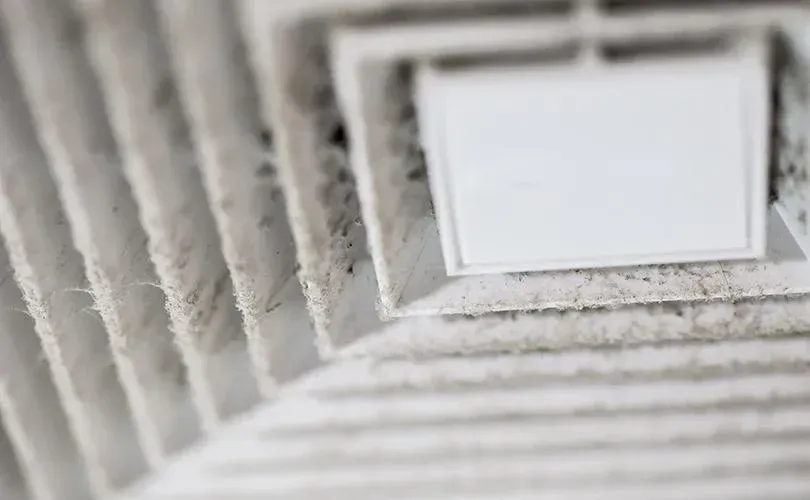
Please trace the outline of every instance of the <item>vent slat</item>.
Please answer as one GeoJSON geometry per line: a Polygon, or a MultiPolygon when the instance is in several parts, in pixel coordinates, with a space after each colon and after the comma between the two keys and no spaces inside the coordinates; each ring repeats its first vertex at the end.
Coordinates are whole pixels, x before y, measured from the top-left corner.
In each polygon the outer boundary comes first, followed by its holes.
{"type": "Polygon", "coordinates": [[[319,404],[307,399],[288,401],[272,419],[272,424],[281,434],[287,428],[292,432],[313,432],[317,429],[360,429],[379,425],[392,427],[444,420],[453,422],[470,419],[494,418],[500,415],[516,417],[537,417],[547,415],[577,415],[591,413],[623,412],[700,407],[725,404],[763,404],[782,398],[786,400],[807,400],[810,396],[810,386],[804,373],[747,374],[743,372],[733,377],[708,378],[704,380],[682,380],[665,378],[651,381],[633,381],[622,385],[622,391],[615,390],[615,383],[594,381],[580,384],[552,384],[548,386],[488,387],[473,391],[457,391],[393,394],[384,396],[343,398],[327,404],[319,404]]]}
{"type": "Polygon", "coordinates": [[[345,350],[345,356],[387,358],[409,355],[433,356],[540,350],[608,346],[625,347],[653,342],[657,343],[694,340],[712,341],[720,339],[728,341],[755,338],[770,338],[810,331],[810,297],[800,295],[794,298],[774,298],[726,303],[719,302],[628,306],[610,310],[609,321],[605,321],[604,311],[593,309],[562,311],[520,312],[516,311],[475,316],[453,315],[446,318],[418,318],[405,324],[397,323],[388,331],[359,340],[345,350]]]}
{"type": "Polygon", "coordinates": [[[385,427],[345,432],[318,432],[286,438],[282,437],[283,445],[269,446],[273,441],[272,436],[257,440],[255,436],[241,441],[239,451],[235,446],[207,457],[211,467],[223,471],[231,471],[243,464],[253,467],[262,463],[269,471],[275,468],[284,470],[328,467],[339,456],[343,465],[361,465],[384,461],[412,463],[422,458],[441,457],[452,458],[490,453],[500,455],[507,453],[522,454],[595,448],[620,449],[625,446],[664,445],[688,445],[710,440],[721,442],[741,442],[751,439],[785,436],[810,436],[810,406],[767,406],[737,409],[709,408],[699,412],[680,411],[671,413],[627,414],[539,419],[527,419],[522,421],[498,420],[485,420],[444,425],[440,422],[402,427],[396,433],[385,427]]]}
{"type": "Polygon", "coordinates": [[[332,497],[337,498],[504,498],[515,488],[542,498],[543,492],[556,492],[550,498],[611,498],[604,491],[653,492],[645,487],[672,481],[680,495],[683,485],[696,484],[692,498],[718,498],[718,492],[735,492],[726,498],[747,498],[730,485],[750,479],[754,498],[766,492],[779,495],[785,477],[792,493],[809,491],[810,394],[806,382],[807,351],[810,341],[805,336],[770,340],[644,347],[616,350],[504,355],[450,359],[343,361],[312,373],[307,382],[293,382],[275,405],[265,405],[136,492],[150,498],[223,496],[231,499],[332,497]],[[329,389],[356,377],[373,376],[376,370],[387,371],[387,385],[377,392],[353,393],[338,398],[326,397],[329,389]],[[643,376],[632,380],[579,378],[577,371],[588,365],[604,373],[638,370],[643,376]],[[414,374],[435,374],[423,388],[403,389],[414,374]],[[671,371],[672,367],[691,368],[692,379],[671,371]],[[368,365],[363,375],[355,373],[362,362],[368,365]],[[723,368],[703,374],[700,367],[723,368]],[[464,389],[457,386],[459,379],[467,379],[464,389]],[[516,366],[516,372],[495,369],[516,366]],[[469,379],[474,372],[482,378],[469,379]]]}
{"type": "MultiPolygon", "coordinates": [[[[724,477],[739,479],[760,473],[759,484],[767,484],[784,473],[810,471],[807,449],[810,394],[791,395],[775,390],[769,382],[747,380],[743,371],[739,376],[691,383],[699,393],[717,382],[727,387],[693,406],[670,406],[662,401],[683,399],[686,390],[673,393],[663,388],[669,381],[604,384],[615,398],[628,400],[632,395],[653,404],[633,409],[604,408],[590,415],[571,412],[545,415],[544,402],[555,400],[542,382],[512,397],[512,404],[504,404],[508,397],[492,399],[490,388],[471,389],[490,405],[473,412],[464,402],[468,391],[444,394],[448,404],[426,421],[403,418],[400,406],[382,401],[376,425],[366,421],[356,426],[332,425],[317,415],[312,426],[303,422],[311,414],[352,415],[350,408],[329,400],[287,398],[259,410],[250,419],[224,433],[153,483],[147,498],[218,493],[231,498],[302,498],[324,494],[339,498],[377,498],[393,491],[405,498],[452,498],[445,495],[489,491],[505,494],[505,486],[519,484],[531,491],[574,489],[595,482],[605,486],[615,482],[631,488],[647,481],[665,481],[675,476],[683,482],[724,477]],[[522,415],[513,411],[521,403],[537,406],[538,413],[522,415]],[[189,480],[200,477],[204,470],[208,483],[189,480]],[[455,411],[454,402],[465,407],[455,411]],[[448,418],[457,413],[463,420],[448,418]]],[[[342,377],[340,363],[314,377],[327,384],[342,377]]],[[[411,397],[410,408],[435,409],[435,397],[411,397]]],[[[575,384],[559,388],[576,393],[588,387],[575,384]]],[[[365,397],[365,404],[375,405],[384,394],[365,397]]],[[[504,355],[503,362],[520,360],[521,356],[504,355]]],[[[444,382],[436,380],[435,390],[446,388],[444,382]]],[[[767,353],[758,360],[767,365],[767,353]]],[[[784,387],[787,380],[774,384],[784,387]]],[[[799,386],[800,374],[793,381],[799,386]]]]}
{"type": "MultiPolygon", "coordinates": [[[[485,485],[476,485],[470,488],[461,488],[457,485],[436,491],[425,488],[421,492],[409,494],[405,492],[396,497],[391,496],[391,488],[354,490],[338,493],[333,489],[320,493],[335,498],[348,498],[362,500],[374,500],[382,496],[399,500],[587,500],[606,498],[628,500],[681,500],[685,498],[697,500],[760,500],[764,498],[776,500],[792,500],[805,499],[810,493],[805,471],[776,471],[770,474],[756,473],[744,470],[730,471],[725,477],[675,478],[665,480],[630,484],[617,481],[566,487],[552,487],[546,484],[515,484],[509,481],[494,481],[485,485]]],[[[284,493],[277,496],[270,496],[266,494],[238,493],[231,491],[225,497],[220,493],[195,493],[189,497],[195,500],[283,500],[309,500],[313,498],[313,491],[296,494],[284,493]]],[[[149,492],[145,493],[152,500],[175,500],[179,497],[173,492],[149,492]]],[[[140,497],[135,496],[126,498],[132,500],[140,497]]]]}
{"type": "MultiPolygon", "coordinates": [[[[91,495],[84,468],[71,436],[65,415],[60,404],[31,319],[26,313],[25,305],[16,284],[5,252],[0,248],[0,418],[5,424],[6,430],[36,500],[86,500],[91,495]]],[[[5,205],[0,202],[0,209],[6,209],[5,205]]]]}
{"type": "Polygon", "coordinates": [[[19,467],[15,460],[15,456],[10,444],[10,442],[3,430],[2,425],[0,425],[0,492],[3,492],[3,496],[9,500],[27,500],[26,488],[19,467]]]}
{"type": "Polygon", "coordinates": [[[177,342],[188,368],[188,376],[204,429],[214,429],[222,418],[249,407],[256,399],[255,383],[251,372],[239,315],[235,307],[230,277],[221,252],[220,243],[202,185],[196,159],[170,70],[169,62],[158,27],[157,17],[151,2],[107,1],[76,1],[85,24],[90,60],[95,69],[123,157],[124,169],[139,207],[141,220],[149,239],[149,250],[167,299],[167,307],[177,342]]]}
{"type": "MultiPolygon", "coordinates": [[[[277,381],[284,381],[311,366],[314,359],[314,340],[310,327],[294,331],[284,329],[276,309],[290,305],[281,300],[280,293],[289,280],[294,280],[295,251],[276,174],[271,132],[262,124],[258,109],[258,99],[238,27],[232,2],[221,0],[204,1],[157,1],[181,92],[180,97],[185,104],[207,192],[223,244],[224,255],[233,280],[237,303],[242,315],[252,360],[264,395],[274,395],[277,381]]],[[[307,315],[303,308],[297,314],[307,315]]]]}
{"type": "MultiPolygon", "coordinates": [[[[373,258],[381,306],[381,314],[390,315],[396,308],[403,290],[412,273],[408,264],[415,263],[422,250],[422,245],[408,245],[408,236],[415,226],[430,210],[430,196],[426,183],[409,181],[411,175],[421,176],[425,167],[418,143],[402,141],[403,131],[407,133],[406,140],[417,137],[415,118],[405,119],[409,115],[415,115],[413,100],[412,75],[396,67],[394,62],[374,68],[364,68],[362,78],[356,78],[354,65],[345,75],[336,69],[337,85],[346,109],[346,121],[352,137],[364,137],[366,146],[351,149],[351,158],[358,180],[358,195],[362,201],[363,216],[369,241],[369,250],[373,258]]],[[[340,64],[333,61],[333,68],[341,68],[340,64]]]]}
{"type": "Polygon", "coordinates": [[[780,367],[784,368],[810,366],[810,339],[803,337],[785,337],[766,340],[742,340],[729,343],[704,344],[699,342],[666,345],[636,346],[528,354],[518,357],[478,356],[472,364],[466,357],[447,357],[429,358],[416,363],[406,360],[348,360],[334,371],[340,376],[324,377],[319,372],[307,377],[290,387],[290,391],[321,397],[338,397],[381,394],[441,388],[445,390],[461,390],[482,385],[499,386],[507,381],[511,384],[524,385],[546,381],[568,383],[584,380],[605,380],[648,379],[676,375],[699,377],[703,374],[731,373],[742,368],[750,372],[767,372],[780,367]]]}
{"type": "Polygon", "coordinates": [[[41,2],[2,1],[0,5],[5,18],[9,44],[36,112],[38,131],[32,125],[14,81],[8,53],[0,56],[2,83],[0,122],[0,142],[3,146],[0,165],[3,208],[0,212],[2,231],[17,280],[32,316],[64,407],[96,488],[102,494],[129,482],[144,469],[143,456],[135,439],[125,397],[113,366],[108,339],[90,296],[81,257],[72,246],[70,231],[65,221],[56,191],[45,167],[47,163],[37,142],[37,131],[42,134],[56,163],[66,164],[70,161],[60,143],[60,133],[76,130],[75,115],[62,99],[72,99],[68,65],[71,59],[55,39],[60,30],[58,10],[50,10],[41,2]]]}
{"type": "Polygon", "coordinates": [[[318,335],[318,346],[322,355],[331,357],[337,346],[353,339],[359,332],[345,330],[341,338],[330,338],[329,325],[341,322],[339,307],[349,299],[354,270],[354,262],[365,248],[364,237],[357,223],[360,214],[352,176],[349,172],[347,154],[347,136],[334,97],[327,70],[328,60],[323,31],[315,24],[312,29],[292,28],[288,33],[281,28],[273,34],[263,19],[263,7],[254,2],[243,2],[240,17],[260,93],[260,109],[262,116],[273,127],[281,183],[284,188],[300,269],[299,274],[318,335]],[[273,46],[268,40],[289,35],[294,41],[273,46]],[[292,74],[308,77],[296,80],[292,74]]]}
{"type": "MultiPolygon", "coordinates": [[[[195,437],[197,427],[184,376],[184,366],[174,346],[161,292],[155,285],[156,280],[146,249],[146,238],[137,218],[137,212],[122,172],[116,149],[81,46],[79,34],[71,33],[72,39],[64,40],[66,30],[82,31],[78,21],[62,2],[31,2],[26,8],[10,1],[7,15],[9,25],[37,15],[35,9],[49,9],[47,20],[54,30],[44,37],[24,28],[16,32],[18,65],[37,123],[38,130],[55,176],[76,246],[83,257],[92,295],[107,331],[114,361],[137,426],[138,436],[150,463],[158,467],[170,452],[179,450],[195,437]]],[[[52,181],[43,173],[43,179],[32,185],[28,204],[49,199],[53,194],[52,181]]],[[[28,168],[41,170],[47,168],[44,162],[28,168]]]]}
{"type": "Polygon", "coordinates": [[[806,436],[790,439],[766,438],[727,443],[711,440],[689,445],[667,445],[629,446],[616,449],[601,449],[557,451],[538,450],[531,454],[513,453],[458,456],[446,458],[437,456],[402,463],[381,461],[357,465],[333,462],[326,466],[275,470],[260,462],[253,464],[234,462],[230,468],[217,474],[214,467],[203,477],[188,471],[182,486],[182,472],[176,475],[177,485],[185,495],[219,494],[226,498],[250,494],[264,498],[288,498],[308,494],[313,499],[328,495],[332,498],[356,498],[365,494],[369,498],[418,498],[422,495],[436,495],[485,488],[495,482],[539,488],[598,484],[611,481],[640,484],[672,478],[707,478],[767,471],[776,474],[781,470],[810,471],[810,438],[806,436]]]}

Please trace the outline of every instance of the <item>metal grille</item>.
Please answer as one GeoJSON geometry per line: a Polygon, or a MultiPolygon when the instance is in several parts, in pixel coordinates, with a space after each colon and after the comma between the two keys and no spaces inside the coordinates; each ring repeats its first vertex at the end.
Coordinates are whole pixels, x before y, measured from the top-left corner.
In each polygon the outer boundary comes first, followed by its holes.
{"type": "MultiPolygon", "coordinates": [[[[408,71],[370,72],[356,83],[393,92],[394,98],[359,121],[341,100],[333,37],[340,28],[380,30],[423,23],[437,36],[469,34],[454,55],[488,56],[483,41],[499,39],[505,27],[518,27],[512,45],[517,52],[540,34],[555,43],[572,38],[613,58],[656,57],[695,46],[645,44],[646,36],[693,32],[714,36],[748,28],[804,26],[805,2],[737,1],[472,2],[463,0],[316,0],[306,2],[202,0],[0,0],[0,469],[2,498],[78,500],[115,497],[143,477],[155,480],[131,493],[136,498],[543,498],[591,498],[601,490],[622,498],[657,498],[652,492],[688,492],[679,497],[808,496],[808,340],[797,333],[810,330],[810,307],[806,293],[776,292],[713,304],[697,293],[685,303],[636,305],[617,310],[517,311],[514,306],[486,316],[450,306],[441,319],[430,306],[397,316],[388,300],[403,290],[374,259],[410,258],[392,243],[410,230],[404,217],[415,207],[427,210],[423,160],[415,140],[412,103],[405,99],[408,71]],[[358,122],[402,139],[406,169],[372,187],[392,187],[378,214],[361,206],[371,186],[356,172],[354,142],[358,122]],[[670,341],[729,339],[725,342],[500,356],[491,353],[670,341]],[[287,387],[286,383],[316,365],[320,358],[371,356],[388,360],[340,360],[287,387]],[[205,440],[198,456],[180,453],[205,440]],[[424,361],[389,360],[417,352],[424,361]],[[386,235],[371,214],[395,229],[386,235]],[[444,357],[487,352],[486,357],[444,357]]],[[[806,225],[807,169],[804,136],[785,126],[778,190],[796,219],[806,225]]],[[[783,78],[788,107],[802,124],[805,83],[801,59],[783,78]]],[[[394,46],[386,42],[373,47],[382,54],[394,46]]]]}

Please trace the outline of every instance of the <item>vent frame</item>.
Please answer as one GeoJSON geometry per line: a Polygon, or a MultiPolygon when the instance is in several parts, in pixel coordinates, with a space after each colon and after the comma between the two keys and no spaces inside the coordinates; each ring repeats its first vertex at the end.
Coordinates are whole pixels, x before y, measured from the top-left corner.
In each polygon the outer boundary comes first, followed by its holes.
{"type": "MultiPolygon", "coordinates": [[[[803,283],[798,289],[777,281],[794,270],[786,268],[774,274],[774,282],[760,290],[740,293],[750,264],[737,274],[730,292],[720,297],[707,294],[703,279],[694,280],[694,269],[685,269],[695,287],[690,294],[669,298],[656,296],[640,301],[630,293],[623,293],[624,300],[587,304],[576,289],[567,294],[565,303],[545,303],[552,309],[540,311],[526,303],[504,307],[475,305],[470,306],[469,297],[455,308],[437,311],[435,307],[410,312],[421,314],[446,313],[441,316],[408,316],[397,312],[394,299],[399,291],[390,281],[380,280],[379,295],[375,293],[375,275],[379,279],[382,259],[376,258],[377,266],[355,253],[352,258],[329,262],[313,275],[301,274],[324,355],[331,356],[338,354],[368,355],[385,351],[390,355],[423,354],[425,346],[405,345],[398,340],[419,337],[412,330],[428,328],[456,338],[456,351],[470,349],[470,345],[478,345],[476,349],[491,350],[487,343],[473,338],[483,330],[483,324],[504,329],[503,317],[535,317],[537,330],[541,330],[566,309],[573,315],[585,314],[592,326],[621,324],[621,315],[613,311],[577,311],[585,307],[617,307],[624,304],[654,324],[662,325],[666,322],[655,306],[629,305],[641,302],[675,301],[673,308],[693,309],[692,301],[721,300],[733,303],[742,300],[766,301],[774,300],[773,307],[786,300],[810,301],[803,283]],[[360,338],[373,333],[383,333],[378,340],[359,343],[364,347],[345,348],[360,338]],[[463,328],[453,318],[474,316],[482,321],[475,327],[469,321],[463,328]],[[341,274],[341,279],[335,279],[334,273],[341,274]],[[501,318],[490,323],[486,319],[501,318]],[[398,350],[390,347],[399,343],[398,350]]],[[[334,50],[331,62],[320,65],[321,82],[331,77],[343,111],[348,111],[339,84],[353,78],[341,58],[352,51],[336,48],[334,33],[351,26],[362,26],[364,30],[391,31],[401,19],[406,19],[408,10],[430,9],[418,0],[390,2],[324,0],[298,7],[264,5],[260,2],[247,2],[244,17],[260,85],[272,89],[271,98],[263,101],[263,112],[273,125],[291,136],[290,123],[296,123],[297,144],[280,144],[280,176],[289,200],[299,200],[299,206],[290,210],[297,227],[299,260],[311,259],[315,252],[300,242],[320,240],[334,243],[339,240],[319,227],[315,216],[304,224],[298,215],[328,212],[328,207],[311,201],[317,199],[303,180],[323,175],[315,158],[301,153],[300,137],[312,136],[299,126],[307,121],[307,107],[296,97],[307,84],[297,66],[307,54],[290,43],[315,24],[330,33],[330,38],[321,41],[320,51],[334,50]],[[375,25],[368,21],[387,14],[397,9],[396,21],[375,25]]],[[[799,5],[790,3],[772,7],[750,3],[744,6],[715,6],[705,10],[695,7],[678,9],[675,23],[671,13],[656,14],[655,8],[620,15],[611,13],[603,17],[613,37],[640,25],[651,33],[677,33],[686,24],[691,32],[716,33],[715,29],[772,29],[807,18],[808,11],[799,5]]],[[[545,20],[552,27],[557,26],[559,37],[576,22],[592,31],[599,13],[591,2],[576,3],[574,22],[562,22],[558,19],[545,20]]],[[[380,227],[361,206],[361,220],[369,238],[370,253],[380,255],[380,227]]],[[[386,52],[393,51],[395,35],[368,47],[367,59],[395,65],[396,61],[386,59],[386,52]]],[[[614,272],[613,276],[598,285],[615,286],[636,277],[614,272]]],[[[372,181],[360,175],[355,175],[358,189],[367,194],[372,181]]],[[[559,343],[546,338],[542,341],[529,341],[524,347],[541,347],[559,343]]],[[[441,5],[450,9],[470,2],[449,0],[441,5]]],[[[537,273],[523,273],[511,278],[517,281],[542,275],[537,273]]],[[[539,290],[554,284],[539,279],[532,284],[539,290]]],[[[532,339],[540,336],[530,334],[531,327],[516,328],[532,339]]],[[[464,21],[484,26],[488,21],[484,18],[464,21]]],[[[457,29],[459,22],[440,25],[447,30],[457,29]]],[[[477,30],[479,36],[465,40],[473,45],[483,38],[477,30]]],[[[369,63],[363,82],[375,71],[369,63]]],[[[361,140],[354,131],[350,136],[354,144],[361,140]]],[[[386,236],[402,237],[401,228],[386,236]]],[[[634,336],[625,331],[626,340],[634,336]]],[[[503,20],[489,21],[492,26],[503,20]]],[[[360,36],[353,43],[360,45],[360,36]]],[[[538,37],[537,30],[529,36],[538,37]]],[[[351,120],[352,111],[345,114],[351,120]]],[[[318,145],[309,143],[317,151],[318,145]]]]}

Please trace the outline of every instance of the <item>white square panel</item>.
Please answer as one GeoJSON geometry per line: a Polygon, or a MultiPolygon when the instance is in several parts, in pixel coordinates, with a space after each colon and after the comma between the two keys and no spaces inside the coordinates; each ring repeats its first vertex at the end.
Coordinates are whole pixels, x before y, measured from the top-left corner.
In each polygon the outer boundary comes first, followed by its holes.
{"type": "Polygon", "coordinates": [[[475,274],[753,258],[765,256],[769,74],[765,51],[753,44],[741,52],[681,59],[591,65],[454,68],[423,67],[417,84],[423,142],[427,151],[431,186],[448,274],[475,274]]]}

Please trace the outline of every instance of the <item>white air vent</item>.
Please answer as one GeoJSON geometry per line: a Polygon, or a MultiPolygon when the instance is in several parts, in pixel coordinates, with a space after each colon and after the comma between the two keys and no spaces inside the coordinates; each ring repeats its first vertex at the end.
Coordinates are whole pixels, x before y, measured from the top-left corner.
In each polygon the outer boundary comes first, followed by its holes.
{"type": "MultiPolygon", "coordinates": [[[[522,436],[532,435],[531,447],[555,444],[537,420],[502,443],[489,433],[485,461],[470,460],[475,447],[447,448],[430,429],[415,433],[427,455],[385,432],[363,442],[287,440],[323,430],[442,424],[469,415],[491,421],[566,415],[557,444],[579,446],[579,434],[597,429],[639,440],[638,429],[653,429],[650,443],[664,459],[623,450],[619,465],[628,480],[610,490],[648,499],[648,479],[685,478],[695,493],[807,493],[797,474],[810,461],[795,433],[806,432],[806,399],[806,339],[787,337],[810,329],[809,237],[810,57],[808,8],[801,1],[321,0],[0,0],[0,498],[78,500],[114,498],[139,478],[163,471],[181,478],[153,497],[236,498],[237,493],[307,498],[339,494],[385,496],[385,489],[420,476],[403,495],[424,498],[448,492],[447,478],[469,480],[458,494],[467,499],[492,482],[552,480],[561,466],[573,483],[609,473],[614,453],[596,449],[584,470],[569,452],[527,459],[522,436]],[[460,168],[468,159],[449,155],[445,166],[433,156],[432,113],[457,120],[458,103],[434,98],[458,77],[501,78],[508,87],[515,71],[529,71],[539,87],[554,63],[594,72],[601,62],[621,73],[644,67],[698,64],[705,57],[712,67],[674,83],[718,86],[688,105],[718,106],[705,159],[691,168],[704,168],[699,217],[713,203],[711,244],[702,235],[686,234],[688,260],[760,256],[765,231],[766,260],[658,265],[675,246],[648,247],[651,266],[570,270],[584,262],[537,266],[516,243],[464,261],[483,248],[476,230],[465,231],[456,244],[459,275],[448,274],[446,215],[439,168],[460,168]],[[485,359],[425,376],[441,358],[404,368],[392,360],[342,361],[299,389],[280,387],[323,359],[345,356],[455,355],[664,341],[663,345],[618,352],[591,351],[485,359]],[[249,447],[227,447],[211,469],[170,465],[183,449],[218,434],[252,440],[249,447]],[[267,398],[284,400],[266,427],[242,420],[247,434],[223,432],[223,423],[267,398]],[[376,465],[379,449],[388,450],[378,469],[319,469],[337,450],[376,465]],[[768,211],[764,207],[765,122],[772,126],[768,211]],[[752,443],[714,444],[714,431],[730,428],[752,443]],[[734,347],[668,345],[686,339],[728,339],[734,347]],[[760,427],[762,406],[775,402],[773,437],[760,427]],[[491,385],[504,363],[531,366],[491,385]],[[694,439],[700,462],[668,440],[694,439]],[[632,426],[613,418],[613,411],[645,412],[632,426]],[[264,478],[260,472],[267,457],[288,472],[264,478]],[[660,416],[676,406],[685,413],[659,429],[660,416]],[[409,396],[407,385],[415,381],[439,390],[409,396]],[[240,452],[257,459],[239,479],[240,452]],[[628,388],[618,399],[608,387],[621,378],[628,388]],[[437,86],[418,99],[416,84],[429,80],[437,86]],[[605,412],[593,422],[577,421],[582,411],[605,412]],[[768,84],[774,89],[772,113],[761,96],[768,84]],[[431,462],[451,450],[467,459],[431,462]],[[756,89],[732,93],[736,84],[756,81],[756,89]],[[784,455],[791,462],[777,471],[769,462],[784,455]],[[694,39],[722,41],[715,45],[683,43],[694,39]],[[452,399],[439,396],[470,384],[452,399]],[[572,365],[592,372],[565,374],[572,365]],[[712,466],[727,475],[707,477],[712,466]]],[[[685,154],[699,135],[684,127],[666,146],[685,154]]],[[[497,205],[483,206],[486,217],[497,217],[497,205]]],[[[671,184],[683,199],[685,181],[671,184]]]]}

